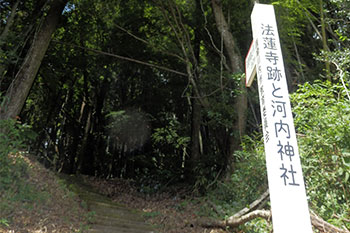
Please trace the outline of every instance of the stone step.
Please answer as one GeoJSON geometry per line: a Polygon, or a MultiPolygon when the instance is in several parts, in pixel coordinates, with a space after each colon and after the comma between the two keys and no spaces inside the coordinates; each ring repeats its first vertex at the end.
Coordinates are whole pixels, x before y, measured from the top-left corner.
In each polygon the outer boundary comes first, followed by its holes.
{"type": "Polygon", "coordinates": [[[136,229],[132,227],[113,226],[100,225],[96,224],[97,225],[93,225],[88,231],[90,233],[154,233],[156,232],[148,228],[142,229],[136,229]]]}
{"type": "Polygon", "coordinates": [[[141,214],[130,210],[117,208],[109,208],[103,207],[96,205],[88,205],[90,211],[94,211],[95,213],[95,215],[99,215],[103,216],[112,217],[118,219],[123,219],[128,220],[132,219],[136,221],[144,221],[144,220],[141,214]]]}
{"type": "Polygon", "coordinates": [[[121,226],[119,225],[126,226],[133,226],[136,228],[144,228],[148,226],[150,226],[143,221],[142,221],[134,219],[128,219],[118,218],[111,216],[95,215],[92,220],[93,224],[98,224],[110,226],[121,226]]]}

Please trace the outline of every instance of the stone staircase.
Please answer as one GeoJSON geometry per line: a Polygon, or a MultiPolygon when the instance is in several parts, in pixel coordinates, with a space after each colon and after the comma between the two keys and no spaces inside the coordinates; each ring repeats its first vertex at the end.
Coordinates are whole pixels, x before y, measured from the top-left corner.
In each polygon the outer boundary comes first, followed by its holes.
{"type": "Polygon", "coordinates": [[[128,208],[120,204],[114,202],[107,197],[99,193],[86,183],[80,177],[63,175],[61,177],[68,183],[70,188],[86,203],[88,209],[92,214],[92,223],[89,228],[88,232],[95,233],[156,233],[155,229],[150,225],[145,222],[141,212],[133,209],[128,208]]]}

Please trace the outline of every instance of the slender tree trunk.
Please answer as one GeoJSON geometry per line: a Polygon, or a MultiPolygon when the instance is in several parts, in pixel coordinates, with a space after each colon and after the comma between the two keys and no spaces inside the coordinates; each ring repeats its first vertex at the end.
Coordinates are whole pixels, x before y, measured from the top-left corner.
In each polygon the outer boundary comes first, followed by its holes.
{"type": "MultiPolygon", "coordinates": [[[[5,27],[0,36],[0,50],[2,50],[1,48],[1,44],[5,42],[8,35],[9,30],[12,25],[13,25],[15,16],[19,2],[21,1],[17,0],[14,4],[11,9],[11,13],[10,15],[6,21],[6,23],[5,27]]],[[[1,83],[3,74],[5,70],[5,65],[1,64],[3,65],[0,65],[0,85],[1,83]]]]}
{"type": "Polygon", "coordinates": [[[0,109],[0,119],[6,119],[13,118],[20,114],[33,83],[40,66],[43,58],[46,52],[50,42],[51,37],[55,30],[62,12],[66,4],[67,0],[53,0],[51,3],[50,8],[39,29],[35,35],[31,46],[27,54],[21,67],[12,83],[8,89],[5,96],[6,101],[4,107],[0,109]]]}
{"type": "MultiPolygon", "coordinates": [[[[200,161],[201,154],[200,145],[200,130],[202,118],[201,113],[202,108],[198,94],[195,93],[195,89],[192,92],[192,97],[191,102],[192,106],[191,133],[191,157],[189,163],[189,173],[188,175],[191,181],[195,181],[196,174],[194,169],[200,161]]],[[[195,17],[196,23],[194,43],[193,50],[193,65],[195,70],[195,74],[193,78],[198,85],[200,81],[199,79],[200,75],[199,73],[198,66],[200,54],[200,49],[201,37],[200,33],[201,27],[201,18],[200,20],[201,15],[200,4],[199,0],[196,0],[196,8],[195,17]]]]}
{"type": "Polygon", "coordinates": [[[84,135],[82,139],[81,147],[78,153],[78,160],[77,173],[84,173],[85,169],[86,169],[85,165],[88,163],[93,163],[93,161],[88,161],[87,156],[88,151],[87,150],[88,146],[88,142],[92,125],[92,112],[91,107],[87,107],[87,117],[85,126],[84,131],[84,135]]]}
{"type": "Polygon", "coordinates": [[[192,120],[191,127],[191,155],[189,167],[190,171],[191,175],[190,173],[191,178],[194,178],[195,174],[194,175],[194,170],[196,163],[199,163],[200,159],[200,136],[201,116],[201,106],[197,98],[193,97],[191,102],[192,104],[192,117],[191,122],[192,120]]]}
{"type": "MultiPolygon", "coordinates": [[[[323,50],[326,52],[330,51],[329,50],[327,42],[327,38],[326,29],[324,13],[323,2],[323,0],[320,0],[320,8],[321,24],[322,42],[323,46],[323,50]]],[[[331,81],[330,68],[330,62],[326,60],[330,59],[328,57],[328,55],[326,55],[325,67],[326,75],[326,76],[329,81],[331,81]]]]}

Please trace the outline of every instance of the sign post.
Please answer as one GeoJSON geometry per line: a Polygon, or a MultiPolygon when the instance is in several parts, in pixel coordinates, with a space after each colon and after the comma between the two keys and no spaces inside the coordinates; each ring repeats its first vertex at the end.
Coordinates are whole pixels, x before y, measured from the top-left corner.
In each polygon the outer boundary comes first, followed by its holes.
{"type": "Polygon", "coordinates": [[[312,229],[300,159],[293,120],[282,54],[273,5],[259,4],[256,3],[252,12],[251,17],[253,36],[253,42],[246,59],[246,86],[250,86],[255,75],[253,70],[256,70],[257,76],[264,141],[271,206],[274,233],[294,233],[298,232],[307,233],[312,233],[312,229]]]}

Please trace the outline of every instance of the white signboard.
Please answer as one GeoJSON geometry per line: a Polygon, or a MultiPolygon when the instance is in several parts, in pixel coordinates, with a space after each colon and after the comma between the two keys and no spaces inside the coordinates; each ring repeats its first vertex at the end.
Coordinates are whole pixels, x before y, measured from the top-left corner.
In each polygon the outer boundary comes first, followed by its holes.
{"type": "Polygon", "coordinates": [[[256,49],[257,45],[256,44],[256,40],[253,40],[245,60],[245,65],[246,83],[246,87],[250,87],[253,81],[256,74],[256,49]]]}
{"type": "MultiPolygon", "coordinates": [[[[312,230],[303,176],[301,166],[291,108],[279,38],[273,5],[255,4],[251,17],[254,41],[256,41],[256,65],[263,131],[265,148],[266,160],[271,206],[274,233],[312,233],[312,230]]],[[[253,67],[249,63],[248,67],[253,67]]]]}

